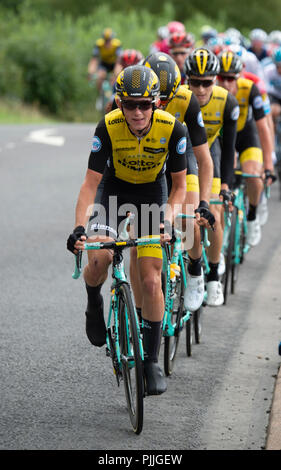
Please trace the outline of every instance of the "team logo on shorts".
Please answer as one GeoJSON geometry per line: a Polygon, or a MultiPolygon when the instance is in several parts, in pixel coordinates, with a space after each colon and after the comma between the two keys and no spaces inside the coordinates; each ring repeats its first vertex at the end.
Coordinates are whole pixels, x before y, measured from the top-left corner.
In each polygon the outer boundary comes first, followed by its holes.
{"type": "Polygon", "coordinates": [[[92,146],[92,152],[97,152],[101,149],[102,145],[101,141],[100,140],[97,136],[94,136],[92,146]]]}
{"type": "Polygon", "coordinates": [[[162,138],[160,138],[160,142],[161,144],[165,144],[166,142],[166,138],[164,137],[162,138]]]}
{"type": "Polygon", "coordinates": [[[178,143],[177,146],[177,153],[180,154],[184,154],[186,150],[187,142],[186,137],[182,137],[178,143]]]}
{"type": "Polygon", "coordinates": [[[201,110],[198,114],[197,119],[198,124],[202,127],[204,127],[204,123],[202,115],[202,114],[201,110]]]}
{"type": "Polygon", "coordinates": [[[175,114],[175,118],[178,119],[180,118],[180,112],[176,112],[175,114]]]}
{"type": "Polygon", "coordinates": [[[234,106],[236,107],[232,110],[231,115],[231,119],[235,121],[239,118],[240,110],[239,106],[234,106]]]}
{"type": "Polygon", "coordinates": [[[253,105],[255,109],[259,109],[263,107],[263,101],[261,96],[256,96],[253,101],[253,105]]]}

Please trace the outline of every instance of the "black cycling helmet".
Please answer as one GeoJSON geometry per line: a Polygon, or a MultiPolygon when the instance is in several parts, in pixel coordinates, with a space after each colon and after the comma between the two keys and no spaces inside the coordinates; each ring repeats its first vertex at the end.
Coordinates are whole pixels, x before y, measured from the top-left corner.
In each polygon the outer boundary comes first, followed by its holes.
{"type": "Polygon", "coordinates": [[[241,71],[243,67],[243,63],[241,59],[238,55],[231,51],[227,50],[221,52],[218,56],[219,61],[220,65],[220,72],[223,74],[229,74],[227,73],[235,74],[239,74],[241,71]]]}
{"type": "Polygon", "coordinates": [[[143,65],[133,65],[125,68],[118,76],[116,82],[116,92],[118,96],[123,97],[155,97],[159,95],[160,85],[159,80],[157,76],[153,70],[143,65]]]}
{"type": "Polygon", "coordinates": [[[192,75],[201,77],[204,76],[214,76],[218,74],[220,69],[218,60],[216,56],[212,51],[205,47],[198,47],[186,58],[185,63],[185,74],[189,76],[192,75]]]}
{"type": "Polygon", "coordinates": [[[149,67],[155,72],[159,79],[160,83],[160,99],[164,101],[172,99],[179,87],[181,83],[181,76],[180,71],[175,61],[168,54],[161,52],[157,52],[148,56],[142,63],[147,67],[149,67]]]}

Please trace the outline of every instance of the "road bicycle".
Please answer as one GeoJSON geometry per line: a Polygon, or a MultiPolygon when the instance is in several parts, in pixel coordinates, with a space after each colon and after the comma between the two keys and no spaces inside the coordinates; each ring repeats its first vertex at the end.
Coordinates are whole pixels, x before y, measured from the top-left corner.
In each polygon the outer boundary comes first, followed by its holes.
{"type": "MultiPolygon", "coordinates": [[[[144,412],[143,401],[145,394],[145,386],[143,372],[143,367],[144,353],[139,322],[135,307],[130,285],[124,268],[123,253],[124,249],[137,246],[141,246],[160,243],[160,237],[148,238],[127,239],[127,227],[132,219],[127,216],[122,234],[117,241],[85,243],[84,250],[95,250],[108,249],[113,250],[112,275],[113,281],[111,287],[110,301],[106,332],[106,355],[111,358],[114,372],[118,385],[123,381],[130,420],[135,433],[140,434],[143,427],[143,416],[144,412]]],[[[72,277],[77,280],[81,275],[82,250],[76,256],[75,269],[72,277]]]]}
{"type": "MultiPolygon", "coordinates": [[[[233,211],[229,215],[224,231],[224,243],[223,247],[225,256],[225,263],[226,267],[224,279],[224,304],[226,304],[229,290],[229,283],[231,294],[234,294],[239,272],[239,269],[244,260],[245,255],[249,251],[250,247],[247,241],[247,235],[248,231],[247,224],[247,216],[248,202],[246,194],[246,180],[250,178],[262,178],[261,175],[244,173],[240,170],[235,170],[235,180],[233,194],[233,211]]],[[[266,194],[269,198],[269,193],[267,189],[266,194]]]]}
{"type": "MultiPolygon", "coordinates": [[[[95,103],[96,110],[100,112],[103,116],[107,111],[107,106],[113,94],[113,91],[111,83],[111,74],[107,74],[106,78],[103,80],[100,93],[97,90],[97,95],[95,103]]],[[[96,85],[97,75],[95,74],[92,75],[90,83],[92,87],[96,88],[96,85]]]]}
{"type": "MultiPolygon", "coordinates": [[[[174,230],[174,239],[173,244],[164,244],[163,251],[163,276],[165,307],[162,328],[162,332],[164,339],[164,371],[167,376],[171,375],[174,367],[177,352],[181,333],[184,327],[186,331],[185,340],[185,345],[186,353],[189,358],[192,354],[193,330],[196,344],[200,342],[202,327],[202,310],[201,306],[197,311],[191,313],[184,307],[184,292],[187,286],[188,253],[182,246],[182,231],[176,228],[174,230]]],[[[203,252],[205,253],[206,236],[207,231],[201,226],[201,237],[203,245],[203,252]]],[[[186,219],[195,219],[195,215],[179,214],[175,220],[186,219]]]]}
{"type": "MultiPolygon", "coordinates": [[[[173,244],[164,243],[163,252],[163,262],[162,277],[164,297],[164,313],[162,325],[162,334],[164,338],[164,371],[167,376],[171,375],[174,366],[180,338],[180,334],[183,328],[186,324],[186,346],[187,356],[191,355],[192,334],[191,327],[191,313],[184,308],[184,292],[187,285],[187,279],[186,274],[188,257],[186,251],[182,249],[182,232],[178,228],[174,228],[174,239],[173,244]]],[[[195,219],[194,215],[178,214],[175,220],[184,219],[195,219]]]]}
{"type": "Polygon", "coordinates": [[[277,161],[275,165],[276,172],[278,177],[279,185],[279,198],[281,201],[281,117],[279,116],[276,123],[275,143],[275,149],[277,161]]]}

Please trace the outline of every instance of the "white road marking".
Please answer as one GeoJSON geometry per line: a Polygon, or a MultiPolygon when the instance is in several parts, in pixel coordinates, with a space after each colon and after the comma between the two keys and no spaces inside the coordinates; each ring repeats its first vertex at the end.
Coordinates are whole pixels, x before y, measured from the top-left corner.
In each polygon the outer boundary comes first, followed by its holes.
{"type": "Polygon", "coordinates": [[[57,129],[51,128],[49,129],[43,129],[32,131],[25,139],[26,142],[40,143],[50,145],[59,146],[63,146],[65,142],[65,138],[62,136],[52,135],[57,132],[57,129]]]}

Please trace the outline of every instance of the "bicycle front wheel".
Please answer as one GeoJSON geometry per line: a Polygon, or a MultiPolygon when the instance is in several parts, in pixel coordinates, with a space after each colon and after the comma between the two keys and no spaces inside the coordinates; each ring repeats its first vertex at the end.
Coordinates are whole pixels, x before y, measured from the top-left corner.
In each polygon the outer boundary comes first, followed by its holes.
{"type": "Polygon", "coordinates": [[[174,365],[177,351],[179,343],[180,335],[183,326],[181,322],[184,310],[184,284],[182,272],[176,282],[176,287],[174,297],[172,301],[170,317],[170,322],[172,326],[174,331],[174,335],[168,335],[164,337],[164,369],[166,376],[170,376],[172,372],[174,365]]]}
{"type": "Polygon", "coordinates": [[[231,275],[234,271],[233,270],[233,266],[235,255],[234,251],[235,247],[235,234],[237,219],[237,209],[235,206],[231,217],[231,225],[230,230],[229,241],[227,249],[225,264],[224,283],[224,303],[226,306],[228,296],[229,288],[229,283],[231,275]]]}
{"type": "Polygon", "coordinates": [[[130,289],[127,284],[122,284],[119,288],[119,304],[118,313],[119,333],[120,351],[125,392],[131,424],[135,433],[140,435],[143,425],[143,399],[144,395],[143,380],[143,367],[140,349],[140,345],[134,306],[132,300],[130,289]]]}

